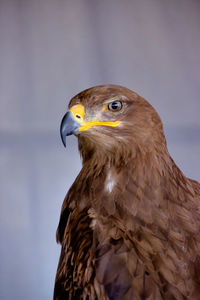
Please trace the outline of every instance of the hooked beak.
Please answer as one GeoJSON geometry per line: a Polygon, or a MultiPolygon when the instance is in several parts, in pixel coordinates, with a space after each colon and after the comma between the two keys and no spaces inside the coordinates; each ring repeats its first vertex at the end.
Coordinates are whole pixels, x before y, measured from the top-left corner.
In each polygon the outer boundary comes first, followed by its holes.
{"type": "Polygon", "coordinates": [[[78,130],[81,125],[75,120],[71,111],[68,111],[64,116],[61,122],[60,129],[60,133],[62,141],[65,147],[66,147],[66,136],[72,135],[74,133],[78,130]]]}
{"type": "Polygon", "coordinates": [[[64,145],[66,148],[66,136],[71,135],[77,132],[83,132],[81,131],[91,130],[93,127],[98,126],[105,126],[116,127],[120,125],[120,121],[109,122],[105,122],[97,120],[93,120],[91,121],[85,120],[84,115],[85,117],[85,110],[83,105],[82,104],[78,104],[73,106],[72,106],[64,116],[61,123],[60,130],[61,138],[64,145]]]}

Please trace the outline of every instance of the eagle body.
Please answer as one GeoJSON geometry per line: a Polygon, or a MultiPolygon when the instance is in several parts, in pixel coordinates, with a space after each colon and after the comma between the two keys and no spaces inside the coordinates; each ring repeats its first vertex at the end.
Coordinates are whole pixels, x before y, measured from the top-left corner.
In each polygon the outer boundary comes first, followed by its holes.
{"type": "Polygon", "coordinates": [[[144,99],[137,94],[124,87],[113,85],[107,85],[91,88],[80,93],[70,101],[68,113],[64,116],[61,126],[61,135],[64,142],[64,137],[72,133],[77,136],[79,148],[82,158],[83,167],[66,196],[63,203],[57,234],[57,240],[62,246],[56,278],[54,293],[54,300],[76,299],[99,300],[159,300],[200,299],[200,186],[199,182],[186,178],[169,155],[161,121],[155,109],[144,99]]]}

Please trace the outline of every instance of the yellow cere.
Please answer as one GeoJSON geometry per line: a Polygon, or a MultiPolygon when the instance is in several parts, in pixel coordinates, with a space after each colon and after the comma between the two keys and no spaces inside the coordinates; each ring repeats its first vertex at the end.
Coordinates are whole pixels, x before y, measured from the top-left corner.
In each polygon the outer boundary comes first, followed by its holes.
{"type": "Polygon", "coordinates": [[[85,122],[84,120],[85,110],[83,105],[79,104],[77,104],[70,108],[69,111],[71,111],[75,120],[80,124],[82,125],[79,129],[78,131],[84,131],[88,129],[89,128],[96,126],[106,126],[115,127],[119,126],[121,122],[120,121],[110,122],[93,121],[85,122]]]}
{"type": "Polygon", "coordinates": [[[81,124],[83,123],[83,119],[85,114],[85,110],[83,105],[79,104],[75,105],[71,108],[68,110],[72,112],[74,118],[77,122],[81,124]]]}

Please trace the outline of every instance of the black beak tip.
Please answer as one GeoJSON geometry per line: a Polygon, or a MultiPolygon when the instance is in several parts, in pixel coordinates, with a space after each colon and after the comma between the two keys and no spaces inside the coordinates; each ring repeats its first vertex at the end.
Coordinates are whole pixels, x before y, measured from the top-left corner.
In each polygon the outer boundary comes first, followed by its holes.
{"type": "Polygon", "coordinates": [[[80,125],[74,118],[71,112],[72,111],[68,111],[64,116],[61,122],[60,129],[60,133],[63,144],[66,148],[66,137],[73,134],[79,129],[80,125]]]}
{"type": "Polygon", "coordinates": [[[66,146],[66,136],[63,136],[61,133],[61,139],[64,146],[65,148],[66,146]]]}
{"type": "Polygon", "coordinates": [[[66,117],[66,115],[64,115],[64,116],[61,123],[60,128],[60,134],[62,142],[65,148],[66,146],[66,134],[64,124],[66,117]]]}

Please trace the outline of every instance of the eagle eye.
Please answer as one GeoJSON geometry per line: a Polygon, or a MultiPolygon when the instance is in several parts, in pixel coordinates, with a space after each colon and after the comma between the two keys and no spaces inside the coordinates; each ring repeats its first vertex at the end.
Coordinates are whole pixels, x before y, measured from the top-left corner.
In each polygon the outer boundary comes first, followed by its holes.
{"type": "Polygon", "coordinates": [[[115,112],[120,111],[122,108],[122,102],[120,101],[114,101],[108,104],[108,110],[115,112]]]}

